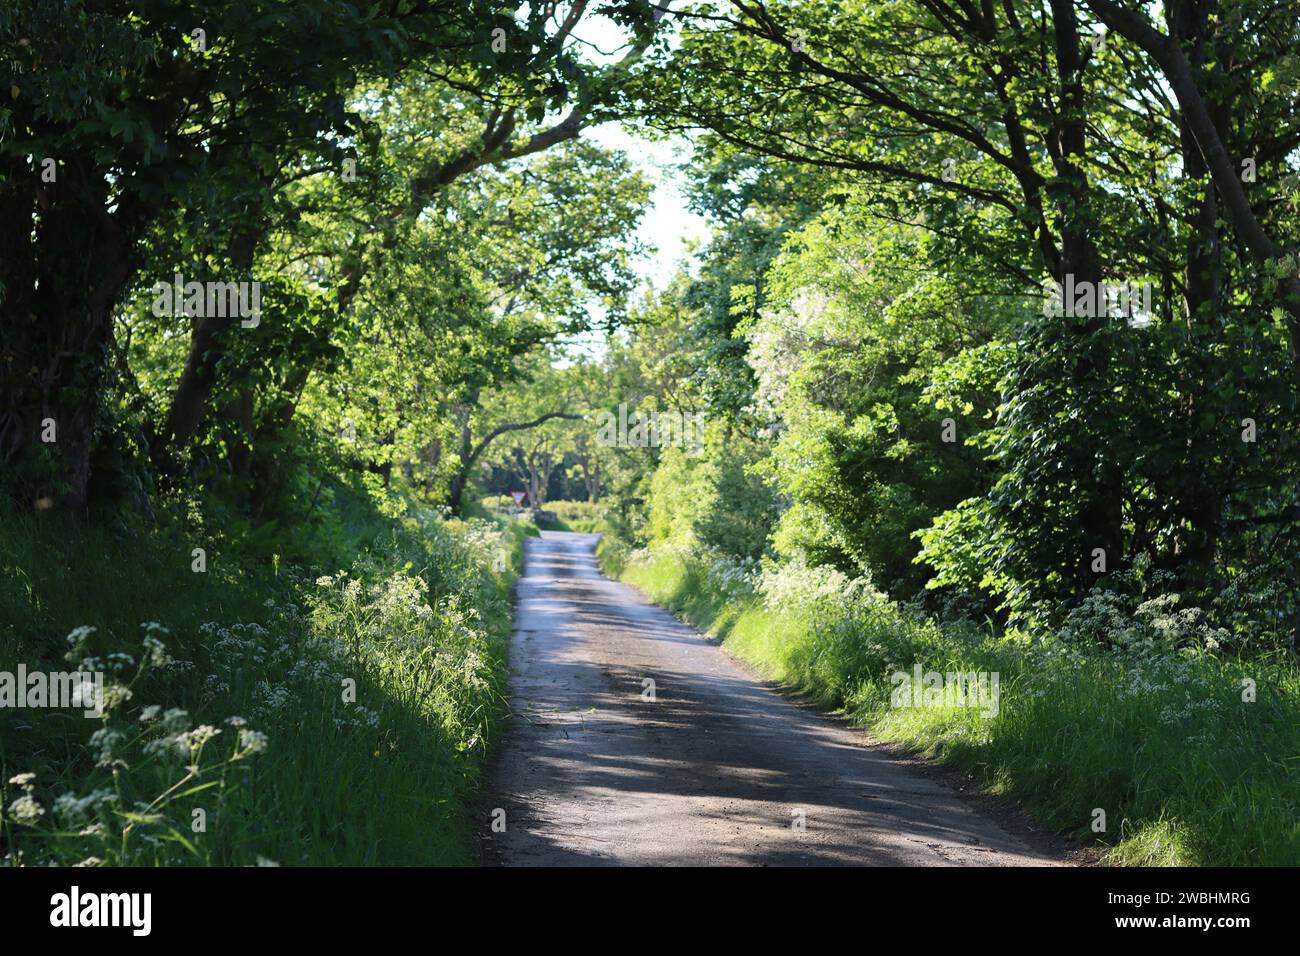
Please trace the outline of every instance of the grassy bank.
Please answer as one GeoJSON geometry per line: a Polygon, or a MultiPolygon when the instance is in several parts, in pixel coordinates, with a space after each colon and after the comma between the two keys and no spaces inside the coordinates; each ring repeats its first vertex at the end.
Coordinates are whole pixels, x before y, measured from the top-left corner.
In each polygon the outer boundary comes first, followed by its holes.
{"type": "Polygon", "coordinates": [[[504,652],[509,633],[509,587],[522,563],[522,526],[490,520],[445,521],[408,502],[381,513],[360,490],[331,485],[321,501],[327,521],[268,536],[205,523],[195,511],[136,532],[106,530],[47,515],[8,515],[0,524],[0,671],[80,669],[107,673],[108,707],[103,718],[84,718],[78,709],[7,709],[0,731],[0,859],[11,864],[457,864],[471,861],[467,807],[500,710],[504,652]]]}
{"type": "Polygon", "coordinates": [[[631,551],[609,537],[598,548],[603,569],[643,590],[651,599],[723,640],[726,648],[770,675],[846,712],[874,735],[974,773],[983,786],[1016,799],[1046,825],[1101,847],[1106,863],[1126,865],[1295,865],[1300,862],[1300,682],[1294,662],[1283,657],[1241,662],[1201,651],[1171,649],[1167,634],[1191,618],[1176,607],[1157,608],[1124,626],[1119,646],[1104,647],[1078,639],[1007,639],[965,624],[936,623],[892,604],[862,584],[825,570],[785,569],[769,576],[689,550],[631,551]],[[936,672],[997,672],[1001,696],[995,716],[959,706],[891,706],[892,674],[911,671],[916,663],[936,672]],[[1099,810],[1105,812],[1105,831],[1094,832],[1099,810]]]}
{"type": "MultiPolygon", "coordinates": [[[[542,510],[552,513],[555,517],[555,521],[545,520],[539,523],[539,529],[590,533],[603,530],[605,524],[607,508],[602,504],[582,501],[570,501],[560,500],[546,502],[542,510]]],[[[496,513],[503,505],[503,499],[498,496],[490,496],[482,499],[481,504],[485,512],[496,513]]],[[[530,520],[529,516],[530,512],[525,510],[519,513],[520,518],[525,521],[530,520]]]]}

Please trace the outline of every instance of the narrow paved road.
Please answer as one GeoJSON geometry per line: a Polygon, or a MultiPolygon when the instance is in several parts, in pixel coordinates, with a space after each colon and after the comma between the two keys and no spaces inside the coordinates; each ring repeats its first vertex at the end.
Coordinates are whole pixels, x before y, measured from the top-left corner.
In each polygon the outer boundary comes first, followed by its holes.
{"type": "Polygon", "coordinates": [[[486,794],[487,808],[505,810],[505,831],[485,836],[485,862],[510,865],[729,864],[1019,865],[1054,862],[944,787],[870,746],[861,734],[766,689],[716,646],[629,587],[600,576],[593,557],[597,536],[549,532],[528,542],[526,573],[519,583],[516,626],[511,653],[512,718],[486,794]],[[654,700],[645,699],[646,680],[654,680],[654,700]]]}

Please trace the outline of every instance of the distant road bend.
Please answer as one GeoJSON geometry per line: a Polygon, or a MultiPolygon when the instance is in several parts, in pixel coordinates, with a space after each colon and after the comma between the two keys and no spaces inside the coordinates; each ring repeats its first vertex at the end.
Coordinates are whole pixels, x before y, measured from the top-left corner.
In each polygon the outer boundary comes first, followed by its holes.
{"type": "Polygon", "coordinates": [[[510,665],[513,715],[486,794],[487,806],[505,810],[506,831],[484,836],[485,862],[509,865],[1056,865],[1061,859],[1031,846],[943,784],[872,747],[864,735],[770,690],[697,632],[651,604],[632,587],[606,579],[595,569],[595,535],[547,532],[528,542],[525,577],[521,578],[510,665]]]}

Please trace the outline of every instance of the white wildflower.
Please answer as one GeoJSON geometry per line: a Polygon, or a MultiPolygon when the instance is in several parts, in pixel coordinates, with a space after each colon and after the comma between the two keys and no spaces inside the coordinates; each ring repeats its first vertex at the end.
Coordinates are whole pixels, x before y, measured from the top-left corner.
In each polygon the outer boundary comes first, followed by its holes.
{"type": "Polygon", "coordinates": [[[187,750],[192,752],[200,748],[216,736],[220,734],[221,730],[213,726],[204,724],[196,727],[187,733],[182,735],[187,750]]]}
{"type": "Polygon", "coordinates": [[[241,753],[259,753],[264,751],[268,745],[269,739],[265,733],[246,728],[239,731],[239,745],[241,753]]]}
{"type": "Polygon", "coordinates": [[[110,710],[127,701],[133,697],[133,692],[127,687],[121,684],[114,683],[105,687],[103,697],[103,705],[106,710],[110,710]]]}
{"type": "Polygon", "coordinates": [[[71,792],[63,794],[54,801],[53,810],[60,822],[67,826],[79,825],[86,821],[87,816],[106,804],[114,803],[118,797],[112,790],[100,788],[82,798],[71,792]]]}
{"type": "Polygon", "coordinates": [[[34,825],[45,813],[44,808],[29,794],[25,794],[12,802],[8,810],[9,816],[15,823],[25,825],[34,825]]]}
{"type": "Polygon", "coordinates": [[[99,766],[108,766],[113,762],[115,754],[126,739],[125,734],[113,728],[105,727],[96,731],[90,738],[89,745],[98,751],[97,762],[99,766]]]}
{"type": "Polygon", "coordinates": [[[155,667],[165,667],[170,665],[172,660],[163,642],[155,636],[151,634],[145,636],[142,642],[145,649],[148,662],[155,667]]]}
{"type": "Polygon", "coordinates": [[[97,628],[90,626],[79,626],[68,634],[66,640],[70,647],[76,648],[97,631],[97,628]]]}

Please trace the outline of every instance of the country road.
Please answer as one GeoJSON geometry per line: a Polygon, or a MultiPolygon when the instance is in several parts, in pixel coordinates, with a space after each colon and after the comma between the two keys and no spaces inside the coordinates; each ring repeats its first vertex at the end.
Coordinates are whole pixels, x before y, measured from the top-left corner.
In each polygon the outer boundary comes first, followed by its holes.
{"type": "Polygon", "coordinates": [[[953,790],[871,745],[865,735],[771,690],[705,637],[654,606],[633,588],[600,576],[594,560],[595,535],[548,532],[528,542],[525,576],[518,583],[517,617],[510,658],[511,720],[485,792],[486,811],[505,810],[505,831],[484,834],[483,862],[504,865],[1054,865],[1062,861],[1052,852],[1033,848],[1016,825],[1005,826],[953,790]],[[644,692],[653,680],[653,700],[644,692]]]}

